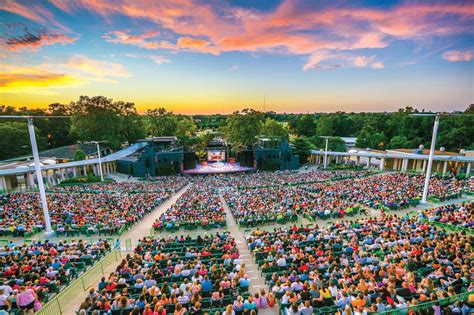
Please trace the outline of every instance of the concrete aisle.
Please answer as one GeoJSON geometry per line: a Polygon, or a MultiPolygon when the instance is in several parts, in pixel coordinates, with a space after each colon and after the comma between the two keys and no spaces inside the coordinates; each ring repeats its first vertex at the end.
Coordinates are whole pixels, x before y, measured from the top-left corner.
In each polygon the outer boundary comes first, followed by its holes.
{"type": "MultiPolygon", "coordinates": [[[[224,208],[226,216],[227,226],[229,231],[236,241],[239,252],[241,256],[242,262],[245,263],[246,270],[250,280],[251,280],[251,284],[249,289],[249,293],[254,294],[260,291],[261,288],[265,288],[266,292],[268,292],[268,288],[263,277],[255,262],[251,253],[248,248],[247,243],[242,232],[240,231],[232,214],[224,198],[221,196],[220,198],[224,208]]],[[[257,312],[264,315],[271,314],[277,314],[278,312],[277,306],[273,309],[261,309],[257,312]]]]}
{"type": "MultiPolygon", "coordinates": [[[[128,254],[125,250],[124,240],[130,238],[132,243],[132,250],[137,245],[138,240],[150,235],[150,231],[155,220],[157,218],[163,213],[188,189],[189,185],[187,185],[145,217],[139,222],[121,236],[122,252],[122,259],[128,254]]],[[[98,283],[101,281],[99,277],[92,285],[87,288],[86,292],[80,295],[76,298],[70,301],[70,303],[66,307],[64,314],[75,314],[75,311],[78,310],[80,305],[86,297],[87,293],[90,288],[97,288],[98,283]]],[[[104,271],[104,277],[113,272],[114,272],[121,259],[117,263],[110,266],[104,271]]]]}

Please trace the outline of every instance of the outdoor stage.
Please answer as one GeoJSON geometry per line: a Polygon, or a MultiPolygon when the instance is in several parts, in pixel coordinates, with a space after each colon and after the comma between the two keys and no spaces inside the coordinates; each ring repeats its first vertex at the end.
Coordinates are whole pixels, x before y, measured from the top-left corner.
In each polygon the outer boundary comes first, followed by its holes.
{"type": "Polygon", "coordinates": [[[183,171],[184,174],[196,175],[213,174],[235,173],[255,171],[256,168],[240,166],[238,163],[227,163],[217,162],[215,163],[211,163],[204,165],[198,164],[195,168],[183,171]]]}

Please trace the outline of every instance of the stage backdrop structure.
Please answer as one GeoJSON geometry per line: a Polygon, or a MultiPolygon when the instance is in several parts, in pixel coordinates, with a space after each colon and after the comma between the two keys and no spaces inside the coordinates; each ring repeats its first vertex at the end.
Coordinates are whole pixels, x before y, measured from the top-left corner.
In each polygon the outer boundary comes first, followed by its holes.
{"type": "Polygon", "coordinates": [[[230,173],[249,172],[258,170],[276,170],[297,169],[299,164],[299,157],[293,154],[292,149],[287,142],[279,142],[260,140],[257,145],[238,152],[237,159],[231,155],[231,148],[225,140],[216,138],[208,144],[204,160],[198,161],[195,152],[189,151],[184,152],[183,147],[176,137],[153,137],[137,141],[141,144],[141,149],[131,155],[117,161],[117,168],[118,172],[136,177],[168,175],[182,173],[190,175],[196,175],[230,173]]]}

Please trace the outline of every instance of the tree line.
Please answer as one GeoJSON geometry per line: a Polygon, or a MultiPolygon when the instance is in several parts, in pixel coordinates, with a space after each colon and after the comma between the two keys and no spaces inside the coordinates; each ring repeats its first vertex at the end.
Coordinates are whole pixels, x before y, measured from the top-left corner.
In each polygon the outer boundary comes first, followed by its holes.
{"type": "MultiPolygon", "coordinates": [[[[254,145],[259,141],[274,143],[281,141],[290,141],[302,161],[306,160],[310,149],[324,149],[324,140],[321,136],[329,136],[329,150],[342,151],[346,149],[341,137],[357,137],[356,146],[360,148],[384,149],[397,148],[416,148],[420,145],[428,147],[430,143],[434,118],[412,115],[420,112],[410,107],[402,108],[395,112],[385,113],[353,113],[337,112],[333,113],[295,114],[256,111],[252,109],[246,109],[227,115],[218,114],[208,115],[188,115],[176,114],[162,107],[149,110],[143,114],[139,114],[134,103],[114,100],[103,96],[81,96],[79,100],[66,104],[51,104],[45,109],[16,108],[9,106],[0,105],[0,115],[39,115],[70,116],[70,119],[35,118],[37,140],[40,150],[73,144],[79,141],[106,141],[111,148],[116,149],[148,136],[177,136],[183,146],[191,150],[202,151],[213,138],[221,137],[227,140],[235,150],[254,145]]],[[[438,147],[443,146],[447,150],[474,149],[474,105],[471,104],[465,111],[441,117],[438,138],[438,147]]],[[[26,155],[31,152],[26,121],[2,119],[0,123],[0,160],[26,155]]]]}

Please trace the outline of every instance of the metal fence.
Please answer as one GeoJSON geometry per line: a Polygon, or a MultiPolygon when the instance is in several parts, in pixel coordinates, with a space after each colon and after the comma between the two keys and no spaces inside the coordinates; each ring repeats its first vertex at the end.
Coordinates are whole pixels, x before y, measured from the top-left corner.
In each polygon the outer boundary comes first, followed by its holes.
{"type": "Polygon", "coordinates": [[[59,315],[64,313],[68,305],[84,293],[88,288],[91,285],[99,279],[103,275],[105,270],[120,259],[121,255],[120,249],[115,249],[110,253],[108,254],[73,282],[53,298],[38,311],[37,314],[42,315],[59,315]]]}
{"type": "Polygon", "coordinates": [[[410,311],[418,312],[428,310],[434,311],[432,309],[434,305],[445,306],[455,304],[456,302],[466,300],[470,294],[474,294],[474,290],[470,292],[465,292],[460,294],[445,298],[434,301],[425,302],[414,305],[407,308],[389,310],[384,312],[372,313],[374,315],[404,315],[409,314],[409,310],[410,311]]]}

